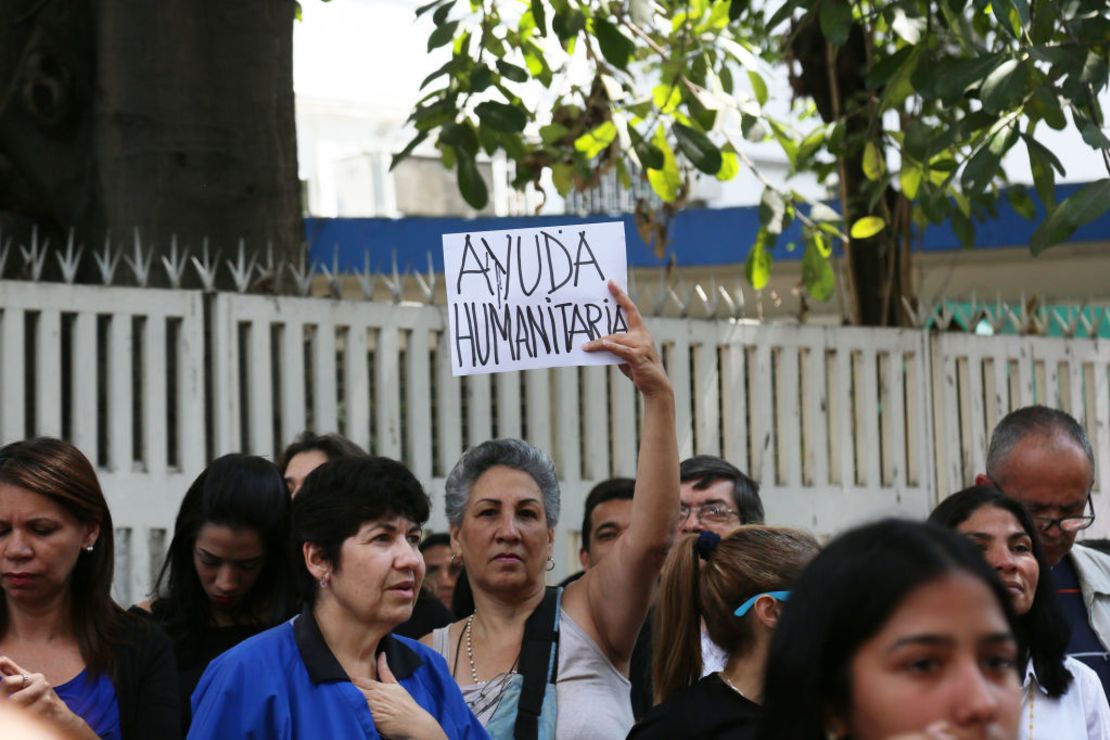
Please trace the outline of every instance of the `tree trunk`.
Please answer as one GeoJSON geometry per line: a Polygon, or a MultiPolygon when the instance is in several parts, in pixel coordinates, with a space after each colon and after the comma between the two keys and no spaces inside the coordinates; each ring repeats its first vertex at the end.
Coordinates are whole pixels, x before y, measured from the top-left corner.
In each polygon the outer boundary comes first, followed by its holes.
{"type": "MultiPolygon", "coordinates": [[[[296,255],[303,240],[292,83],[293,0],[115,0],[48,2],[33,0],[1,0],[0,89],[12,90],[0,103],[0,224],[25,235],[31,223],[58,239],[72,227],[86,247],[101,250],[107,233],[117,249],[131,249],[133,229],[139,229],[144,245],[166,254],[173,234],[196,254],[205,238],[227,258],[242,238],[251,252],[263,252],[272,241],[275,259],[296,255]]],[[[164,283],[164,271],[157,265],[152,282],[164,283]]],[[[92,270],[92,259],[84,257],[85,275],[92,270]]]]}

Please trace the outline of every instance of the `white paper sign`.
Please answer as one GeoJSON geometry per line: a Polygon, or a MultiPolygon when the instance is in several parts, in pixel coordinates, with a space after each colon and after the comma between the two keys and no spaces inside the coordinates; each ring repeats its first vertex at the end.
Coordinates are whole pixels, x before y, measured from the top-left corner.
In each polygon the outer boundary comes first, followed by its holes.
{"type": "Polygon", "coordinates": [[[509,230],[448,234],[443,236],[444,265],[447,290],[452,371],[455,376],[547,367],[612,364],[620,361],[608,352],[586,353],[579,348],[587,341],[627,330],[627,317],[607,289],[608,280],[612,280],[623,290],[627,290],[627,270],[623,222],[610,222],[509,230]]]}

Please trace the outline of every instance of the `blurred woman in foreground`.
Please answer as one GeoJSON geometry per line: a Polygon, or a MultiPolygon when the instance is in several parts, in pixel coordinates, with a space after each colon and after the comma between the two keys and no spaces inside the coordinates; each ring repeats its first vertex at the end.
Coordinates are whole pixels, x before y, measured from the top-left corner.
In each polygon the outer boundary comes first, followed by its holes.
{"type": "Polygon", "coordinates": [[[974,546],[963,537],[935,525],[889,519],[841,534],[816,556],[797,581],[773,637],[767,665],[764,711],[758,737],[776,740],[828,740],[832,739],[873,740],[964,737],[1010,739],[1016,737],[1020,707],[1016,626],[1008,593],[974,546]]]}

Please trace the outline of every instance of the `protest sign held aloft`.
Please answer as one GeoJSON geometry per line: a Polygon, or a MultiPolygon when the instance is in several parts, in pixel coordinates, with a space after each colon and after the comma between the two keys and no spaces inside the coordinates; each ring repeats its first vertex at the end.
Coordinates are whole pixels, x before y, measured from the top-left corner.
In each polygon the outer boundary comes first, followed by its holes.
{"type": "Polygon", "coordinates": [[[605,352],[586,353],[579,348],[583,343],[606,335],[627,331],[626,317],[607,289],[608,280],[627,290],[627,271],[623,222],[602,223],[451,234],[443,235],[444,265],[448,297],[449,331],[453,376],[537,368],[618,363],[617,358],[605,352]]]}

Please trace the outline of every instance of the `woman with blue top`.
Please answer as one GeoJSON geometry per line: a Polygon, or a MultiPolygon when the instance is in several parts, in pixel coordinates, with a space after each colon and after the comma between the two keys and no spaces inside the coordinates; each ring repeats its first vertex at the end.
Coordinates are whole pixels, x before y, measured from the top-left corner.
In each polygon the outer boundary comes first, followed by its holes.
{"type": "Polygon", "coordinates": [[[1034,520],[1022,504],[991,487],[975,486],[953,494],[940,503],[929,517],[931,522],[953,529],[964,535],[980,548],[988,564],[995,569],[1011,597],[1016,615],[1017,635],[1021,649],[1019,665],[1022,682],[1020,740],[1034,740],[1042,738],[1077,740],[1110,740],[1110,709],[1100,681],[1093,669],[1066,654],[1070,631],[1057,599],[1049,565],[1043,553],[1034,520]]]}
{"type": "Polygon", "coordinates": [[[210,663],[192,697],[193,720],[188,738],[210,738],[487,738],[486,734],[467,707],[443,660],[427,647],[389,632],[409,617],[424,576],[424,564],[419,552],[420,528],[429,515],[429,501],[418,480],[401,464],[385,458],[347,458],[326,463],[310,473],[293,504],[292,519],[295,573],[305,604],[301,614],[236,646],[210,663]]]}
{"type": "Polygon", "coordinates": [[[633,727],[629,739],[648,740],[680,737],[700,740],[753,738],[760,714],[767,654],[775,628],[792,585],[820,547],[812,535],[790,528],[751,525],[738,527],[723,538],[711,531],[688,535],[676,543],[664,565],[654,620],[653,682],[657,704],[633,727]],[[725,669],[703,676],[701,641],[702,623],[712,640],[726,653],[725,669]]]}
{"type": "Polygon", "coordinates": [[[126,613],[110,599],[114,555],[112,519],[93,467],[80,451],[59,439],[37,438],[0,447],[0,660],[0,701],[9,701],[59,728],[66,737],[167,740],[180,736],[176,669],[170,641],[155,625],[126,613]]]}

